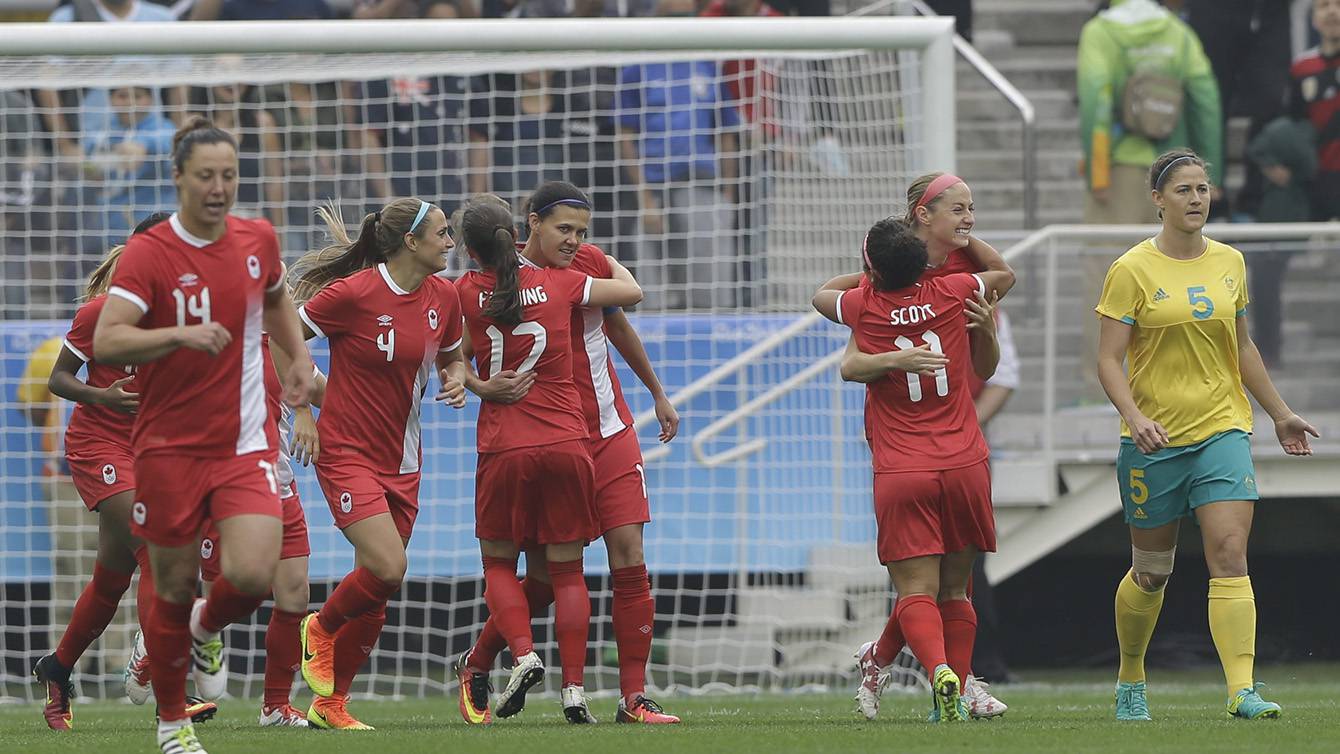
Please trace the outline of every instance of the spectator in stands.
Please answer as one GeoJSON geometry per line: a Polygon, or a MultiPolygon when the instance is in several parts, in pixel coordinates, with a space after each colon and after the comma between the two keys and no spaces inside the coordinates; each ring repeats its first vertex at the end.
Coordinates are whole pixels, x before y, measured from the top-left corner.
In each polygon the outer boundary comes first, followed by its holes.
{"type": "Polygon", "coordinates": [[[1191,28],[1153,0],[1115,0],[1084,25],[1078,47],[1078,81],[1084,168],[1089,187],[1084,214],[1086,223],[1155,223],[1153,206],[1147,199],[1147,170],[1159,153],[1177,147],[1191,147],[1209,163],[1214,187],[1222,186],[1223,168],[1222,129],[1219,93],[1208,58],[1191,28]],[[1166,117],[1147,117],[1163,111],[1166,117]]]}
{"type": "Polygon", "coordinates": [[[356,19],[399,19],[428,18],[435,19],[472,18],[478,16],[473,0],[360,0],[354,7],[352,17],[356,19]]]}
{"type": "Polygon", "coordinates": [[[50,247],[44,245],[49,238],[49,214],[40,210],[50,205],[49,180],[40,180],[46,187],[39,192],[39,179],[50,176],[45,171],[46,161],[40,147],[40,137],[36,114],[26,93],[19,91],[2,91],[0,95],[0,282],[0,319],[25,318],[42,315],[28,310],[30,285],[41,289],[44,276],[29,268],[36,257],[50,257],[50,247]]]}
{"type": "MultiPolygon", "coordinates": [[[[731,219],[726,204],[734,203],[740,118],[734,99],[714,61],[683,61],[626,66],[620,72],[618,114],[621,156],[628,184],[638,190],[642,238],[637,267],[649,307],[734,307],[738,263],[731,237],[731,219]]],[[[662,16],[691,14],[694,0],[661,0],[657,10],[662,16]]]]}
{"type": "MultiPolygon", "coordinates": [[[[472,79],[470,93],[470,194],[490,192],[500,196],[519,210],[534,189],[546,181],[566,181],[584,187],[593,183],[593,142],[598,129],[587,91],[573,88],[566,72],[544,71],[526,71],[517,74],[505,73],[486,74],[472,79]]],[[[609,236],[593,228],[592,236],[604,240],[609,236]]]]}
{"type": "MultiPolygon", "coordinates": [[[[346,115],[347,122],[361,124],[354,141],[361,141],[368,163],[372,211],[380,208],[386,198],[413,196],[432,198],[445,207],[454,207],[464,201],[466,191],[461,177],[467,166],[465,79],[455,76],[406,76],[365,82],[352,98],[354,112],[346,115]]],[[[443,3],[434,3],[420,9],[423,15],[447,13],[443,3]]]]}
{"type": "MultiPolygon", "coordinates": [[[[1285,0],[1186,0],[1187,22],[1196,32],[1211,63],[1220,92],[1221,106],[1221,130],[1227,134],[1224,124],[1228,115],[1242,115],[1250,119],[1247,135],[1248,140],[1255,138],[1267,123],[1284,113],[1291,53],[1290,20],[1285,0]]],[[[1261,172],[1248,160],[1245,184],[1232,202],[1221,202],[1223,214],[1255,216],[1261,201],[1262,187],[1261,172]]]]}
{"type": "Polygon", "coordinates": [[[239,174],[234,214],[251,217],[266,216],[280,233],[285,223],[285,191],[286,175],[283,162],[283,147],[275,119],[263,106],[249,84],[220,84],[209,87],[193,87],[190,98],[192,110],[203,114],[219,128],[231,134],[238,142],[239,174]]]}
{"type": "Polygon", "coordinates": [[[526,17],[543,18],[565,17],[570,14],[570,10],[568,0],[482,0],[481,7],[481,15],[486,18],[522,18],[526,17]]]}
{"type": "MultiPolygon", "coordinates": [[[[1256,218],[1258,222],[1306,222],[1312,219],[1311,186],[1318,164],[1316,131],[1308,121],[1282,117],[1268,123],[1249,144],[1247,150],[1247,158],[1264,175],[1265,183],[1256,218]]],[[[1279,367],[1282,351],[1282,300],[1284,277],[1293,252],[1284,248],[1249,249],[1244,255],[1250,271],[1248,278],[1252,307],[1252,336],[1267,367],[1279,367]]]]}
{"type": "MultiPolygon", "coordinates": [[[[141,220],[164,207],[173,205],[178,197],[172,179],[170,156],[175,126],[163,115],[154,88],[133,86],[116,88],[110,91],[110,118],[100,130],[85,130],[82,136],[84,187],[81,198],[70,197],[66,205],[86,208],[83,225],[86,243],[97,245],[83,248],[101,258],[100,251],[123,241],[141,220]]],[[[78,279],[85,270],[69,270],[73,279],[78,279]]]]}
{"type": "MultiPolygon", "coordinates": [[[[52,136],[56,153],[65,158],[65,164],[71,166],[79,164],[83,157],[79,136],[80,130],[95,132],[107,129],[110,116],[107,90],[94,88],[84,92],[82,98],[73,92],[66,96],[55,90],[38,90],[37,97],[48,131],[52,136]]],[[[85,22],[117,23],[170,22],[177,20],[169,8],[137,0],[76,0],[54,10],[49,18],[52,23],[85,22]]],[[[169,87],[166,91],[169,116],[179,118],[183,115],[186,98],[185,87],[169,87]]]]}
{"type": "Polygon", "coordinates": [[[334,18],[334,13],[324,0],[194,0],[189,21],[239,21],[250,20],[261,21],[284,20],[326,20],[334,18]]]}
{"type": "Polygon", "coordinates": [[[1317,132],[1318,164],[1312,194],[1314,219],[1325,221],[1340,219],[1340,90],[1336,87],[1340,78],[1340,0],[1314,0],[1312,22],[1320,37],[1319,46],[1305,52],[1295,60],[1290,70],[1289,113],[1295,120],[1308,120],[1317,132]]]}
{"type": "Polygon", "coordinates": [[[349,215],[362,210],[363,180],[352,178],[362,173],[346,145],[354,138],[361,137],[361,127],[356,127],[352,134],[347,130],[339,102],[345,87],[341,82],[293,82],[279,87],[266,87],[261,90],[265,103],[275,103],[268,111],[275,122],[282,141],[283,166],[287,195],[287,234],[283,242],[286,249],[311,249],[324,238],[324,229],[315,226],[310,208],[334,201],[350,201],[349,215]]]}

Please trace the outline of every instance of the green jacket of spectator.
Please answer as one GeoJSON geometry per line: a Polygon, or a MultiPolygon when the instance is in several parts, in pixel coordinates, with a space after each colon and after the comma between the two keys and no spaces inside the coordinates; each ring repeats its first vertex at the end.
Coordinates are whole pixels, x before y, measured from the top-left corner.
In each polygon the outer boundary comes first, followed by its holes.
{"type": "Polygon", "coordinates": [[[1256,220],[1263,222],[1306,222],[1312,219],[1311,207],[1312,195],[1309,186],[1318,169],[1317,134],[1309,121],[1280,117],[1270,122],[1247,146],[1247,157],[1264,169],[1277,165],[1287,168],[1291,175],[1287,185],[1280,186],[1267,179],[1264,183],[1264,190],[1256,220]]]}
{"type": "Polygon", "coordinates": [[[1112,164],[1151,166],[1159,153],[1178,147],[1190,147],[1210,164],[1210,178],[1215,185],[1222,185],[1223,166],[1223,144],[1220,95],[1212,67],[1195,32],[1184,22],[1152,0],[1113,0],[1112,6],[1084,24],[1078,46],[1078,89],[1085,176],[1091,190],[1108,188],[1112,164]],[[1155,69],[1183,80],[1185,91],[1179,124],[1167,138],[1157,142],[1123,130],[1120,109],[1125,85],[1134,67],[1155,69]]]}

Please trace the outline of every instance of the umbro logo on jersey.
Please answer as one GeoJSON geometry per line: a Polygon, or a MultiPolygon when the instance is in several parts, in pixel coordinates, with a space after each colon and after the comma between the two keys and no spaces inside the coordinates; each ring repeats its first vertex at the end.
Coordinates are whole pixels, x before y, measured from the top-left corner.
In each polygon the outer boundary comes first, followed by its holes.
{"type": "Polygon", "coordinates": [[[1158,288],[1155,293],[1153,297],[1153,302],[1158,302],[1166,300],[1170,298],[1169,294],[1166,293],[1163,288],[1158,288]]]}
{"type": "Polygon", "coordinates": [[[380,327],[391,327],[393,318],[389,315],[382,314],[378,317],[377,322],[380,327]]]}
{"type": "Polygon", "coordinates": [[[179,276],[179,285],[182,287],[190,287],[198,284],[199,280],[198,276],[193,273],[187,273],[179,276]]]}

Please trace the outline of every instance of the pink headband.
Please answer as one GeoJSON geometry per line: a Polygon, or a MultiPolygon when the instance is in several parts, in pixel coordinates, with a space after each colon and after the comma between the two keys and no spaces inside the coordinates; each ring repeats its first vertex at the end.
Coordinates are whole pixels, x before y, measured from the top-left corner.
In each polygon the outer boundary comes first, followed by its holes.
{"type": "Polygon", "coordinates": [[[950,173],[945,173],[934,179],[929,185],[921,197],[917,202],[914,208],[925,206],[936,198],[947,188],[958,183],[967,183],[962,179],[950,173]]]}
{"type": "Polygon", "coordinates": [[[868,241],[868,232],[863,239],[862,246],[862,255],[865,266],[869,269],[873,271],[873,266],[868,255],[867,247],[868,241]]]}

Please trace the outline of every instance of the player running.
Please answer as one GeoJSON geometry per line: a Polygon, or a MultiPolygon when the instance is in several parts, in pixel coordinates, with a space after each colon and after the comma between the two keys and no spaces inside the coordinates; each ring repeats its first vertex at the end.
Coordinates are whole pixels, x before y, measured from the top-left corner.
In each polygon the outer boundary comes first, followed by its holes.
{"type": "MultiPolygon", "coordinates": [[[[654,605],[643,555],[643,527],[650,519],[641,449],[607,346],[612,341],[653,396],[662,442],[669,442],[677,433],[679,417],[670,403],[640,340],[620,307],[573,309],[571,325],[574,382],[580,395],[594,462],[597,516],[609,556],[613,589],[613,626],[618,649],[621,696],[615,721],[622,723],[672,724],[680,721],[645,696],[645,679],[654,622],[654,605]]],[[[593,244],[583,243],[576,230],[590,221],[590,204],[582,190],[564,181],[543,184],[530,199],[530,238],[521,250],[521,265],[537,269],[571,269],[604,280],[613,276],[612,260],[593,244]]],[[[488,674],[506,642],[491,617],[473,648],[457,660],[456,669],[460,686],[460,710],[467,723],[490,722],[488,674]]],[[[527,553],[527,574],[522,583],[532,616],[545,615],[554,598],[542,552],[527,553]]],[[[510,376],[484,381],[467,372],[467,387],[485,400],[512,402],[510,376]]],[[[475,201],[491,201],[512,212],[504,200],[485,194],[475,201]]]]}
{"type": "Polygon", "coordinates": [[[1278,718],[1282,708],[1261,698],[1253,673],[1257,613],[1245,554],[1258,493],[1249,441],[1254,419],[1244,386],[1272,418],[1278,440],[1288,455],[1311,455],[1308,435],[1319,436],[1315,428],[1290,410],[1278,393],[1249,334],[1246,313],[1248,294],[1243,256],[1238,250],[1201,235],[1212,201],[1205,161],[1188,149],[1161,154],[1149,171],[1150,195],[1162,218],[1162,231],[1119,256],[1108,271],[1096,310],[1101,322],[1097,376],[1123,421],[1117,463],[1118,484],[1132,545],[1132,567],[1116,588],[1115,615],[1120,661],[1116,691],[1117,720],[1149,720],[1144,659],[1173,569],[1180,519],[1194,516],[1200,528],[1209,575],[1209,628],[1226,675],[1229,716],[1249,719],[1278,718]]]}
{"type": "Polygon", "coordinates": [[[320,211],[337,243],[303,257],[292,272],[305,336],[329,339],[331,356],[330,376],[318,423],[319,447],[305,448],[315,461],[317,477],[336,524],[355,549],[357,566],[339,583],[319,612],[308,615],[301,623],[302,674],[316,696],[306,717],[313,726],[326,729],[371,730],[347,711],[351,682],[381,635],[388,600],[400,587],[407,567],[406,550],[418,512],[422,461],[420,412],[422,399],[435,365],[444,389],[438,396],[460,409],[464,404],[461,302],[451,281],[440,277],[453,244],[447,220],[441,209],[419,198],[400,198],[364,218],[357,239],[350,240],[335,210],[320,211]]]}
{"type": "Polygon", "coordinates": [[[868,384],[866,406],[867,437],[872,449],[879,558],[888,568],[899,597],[894,616],[916,658],[930,671],[935,699],[934,720],[953,721],[968,717],[960,692],[970,661],[971,641],[947,641],[939,602],[965,602],[972,563],[978,552],[995,551],[995,538],[986,447],[968,390],[971,373],[965,302],[976,294],[999,297],[1013,285],[1014,275],[1003,262],[992,262],[998,268],[977,274],[956,273],[918,284],[926,264],[926,245],[895,218],[874,224],[861,250],[869,285],[860,285],[861,275],[845,275],[828,282],[815,296],[814,307],[827,318],[851,327],[860,351],[883,354],[890,344],[896,348],[886,358],[887,378],[868,384]]]}
{"type": "MultiPolygon", "coordinates": [[[[582,566],[582,548],[600,532],[594,504],[594,471],[580,395],[574,383],[571,338],[573,312],[583,307],[628,306],[639,302],[643,294],[629,272],[616,262],[611,263],[613,279],[599,279],[570,270],[521,266],[516,250],[510,210],[492,203],[478,203],[464,211],[463,231],[466,248],[484,270],[465,274],[458,282],[477,371],[484,381],[506,370],[536,374],[535,383],[522,399],[512,404],[488,401],[481,404],[477,433],[476,534],[480,540],[488,608],[516,661],[508,683],[497,699],[496,716],[506,718],[521,712],[528,690],[543,680],[544,666],[533,648],[527,594],[515,576],[520,549],[544,549],[556,607],[555,629],[562,667],[561,702],[568,722],[593,723],[584,692],[584,670],[590,603],[582,566]]],[[[565,233],[580,240],[586,229],[585,218],[571,218],[565,233]]]]}
{"type": "Polygon", "coordinates": [[[92,339],[95,361],[140,365],[141,406],[132,433],[137,488],[132,531],[147,542],[157,595],[143,622],[153,687],[159,704],[158,747],[167,754],[203,750],[186,711],[184,658],[192,657],[197,691],[215,699],[227,689],[220,630],[254,611],[269,592],[282,546],[281,508],[275,471],[278,438],[266,406],[261,329],[294,358],[284,378],[286,403],[306,406],[314,390],[312,366],[284,280],[277,238],[268,222],[229,215],[237,191],[238,157],[234,138],[197,116],[174,137],[173,174],[181,205],[168,221],[130,239],[115,272],[92,339]],[[206,599],[196,600],[201,525],[211,517],[223,532],[223,572],[206,599]]]}

